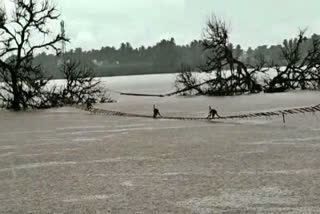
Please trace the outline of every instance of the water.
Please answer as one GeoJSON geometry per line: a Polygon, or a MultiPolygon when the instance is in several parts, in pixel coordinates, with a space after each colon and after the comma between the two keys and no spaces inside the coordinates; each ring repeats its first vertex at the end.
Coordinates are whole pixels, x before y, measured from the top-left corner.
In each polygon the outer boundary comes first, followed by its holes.
{"type": "MultiPolygon", "coordinates": [[[[120,96],[115,93],[111,93],[111,96],[116,99],[118,103],[107,106],[117,110],[141,113],[150,112],[154,103],[165,112],[170,115],[175,115],[180,112],[184,114],[195,115],[207,114],[209,105],[217,109],[222,114],[226,115],[246,112],[270,110],[312,105],[320,103],[320,93],[316,91],[312,92],[294,91],[295,92],[271,94],[260,94],[229,97],[210,97],[206,96],[190,97],[175,96],[163,98],[120,96]]],[[[136,76],[120,77],[102,78],[103,84],[108,88],[116,91],[136,93],[162,94],[174,91],[175,90],[174,86],[175,74],[162,74],[158,75],[152,75],[136,76]]]]}
{"type": "MultiPolygon", "coordinates": [[[[320,209],[319,203],[320,187],[318,180],[320,179],[320,126],[318,114],[293,115],[287,117],[287,124],[282,124],[282,118],[220,121],[216,122],[181,121],[94,115],[68,107],[41,111],[16,113],[4,111],[0,111],[0,213],[182,213],[317,213],[320,209]]],[[[320,92],[296,92],[273,94],[261,94],[233,97],[181,97],[177,96],[165,98],[121,96],[115,92],[110,95],[119,102],[115,103],[96,105],[101,108],[134,113],[152,114],[152,105],[156,104],[163,115],[174,116],[207,116],[208,105],[214,106],[221,115],[226,115],[256,111],[306,106],[320,103],[320,92]]],[[[173,90],[174,75],[170,74],[103,78],[103,82],[109,89],[127,92],[164,93],[173,90]]],[[[59,84],[64,82],[58,79],[59,84]]]]}

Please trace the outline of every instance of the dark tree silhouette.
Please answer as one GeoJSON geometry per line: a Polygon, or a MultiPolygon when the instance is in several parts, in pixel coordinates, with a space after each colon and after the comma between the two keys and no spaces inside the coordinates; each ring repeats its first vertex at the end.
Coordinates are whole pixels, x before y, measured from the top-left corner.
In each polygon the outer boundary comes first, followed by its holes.
{"type": "Polygon", "coordinates": [[[56,10],[54,5],[48,0],[36,1],[38,0],[17,0],[12,1],[15,9],[11,18],[8,16],[2,8],[0,23],[0,77],[4,83],[1,86],[1,90],[0,94],[3,104],[8,108],[18,111],[22,109],[33,108],[39,108],[43,107],[44,99],[44,93],[45,87],[50,78],[45,76],[41,66],[34,63],[34,54],[44,49],[52,49],[58,53],[60,51],[57,45],[60,41],[69,41],[59,35],[53,36],[48,28],[48,23],[58,19],[59,15],[56,10]]]}
{"type": "Polygon", "coordinates": [[[232,45],[229,40],[229,31],[225,21],[213,15],[212,18],[208,20],[204,33],[204,37],[203,44],[207,59],[205,64],[202,68],[202,71],[215,73],[215,79],[210,82],[209,93],[215,95],[231,95],[247,93],[253,93],[260,92],[262,89],[261,85],[257,82],[256,75],[258,71],[260,71],[261,66],[250,65],[255,69],[249,70],[247,65],[244,62],[240,61],[240,45],[234,50],[232,45]]]}
{"type": "Polygon", "coordinates": [[[273,67],[276,71],[276,76],[268,81],[265,91],[268,92],[279,92],[284,91],[290,89],[295,89],[299,88],[303,90],[310,89],[319,89],[320,78],[319,74],[320,60],[320,41],[319,37],[313,37],[309,42],[305,36],[305,30],[300,30],[298,36],[294,39],[289,41],[285,40],[281,49],[281,56],[285,62],[285,66],[274,64],[273,67]]]}
{"type": "MultiPolygon", "coordinates": [[[[122,48],[108,47],[103,47],[99,50],[84,51],[79,48],[69,51],[65,54],[75,59],[80,61],[91,67],[97,72],[97,76],[106,76],[163,73],[176,73],[180,64],[189,64],[193,71],[198,69],[198,65],[204,65],[206,60],[205,54],[201,40],[195,41],[185,45],[176,45],[173,40],[165,40],[153,46],[145,47],[143,46],[134,48],[128,43],[123,43],[122,48]]],[[[245,64],[248,70],[253,69],[252,65],[261,64],[255,61],[263,56],[267,62],[272,62],[280,66],[286,66],[286,62],[282,56],[282,45],[278,44],[269,46],[265,45],[258,46],[254,49],[250,48],[243,50],[240,45],[234,44],[232,52],[234,57],[245,64]]],[[[54,78],[62,78],[61,73],[58,68],[57,62],[58,60],[56,56],[46,53],[42,53],[35,57],[35,62],[44,66],[54,78]]],[[[302,44],[301,52],[305,55],[312,44],[313,39],[320,38],[315,34],[302,44]]],[[[230,51],[232,49],[229,44],[230,51]]]]}
{"type": "Polygon", "coordinates": [[[96,79],[95,73],[90,67],[86,66],[80,64],[80,62],[70,60],[66,60],[62,66],[61,71],[66,79],[66,83],[63,87],[61,91],[61,98],[63,104],[84,104],[88,102],[94,103],[99,102],[103,102],[110,101],[110,98],[107,97],[104,89],[100,85],[100,80],[96,79]]]}
{"type": "MultiPolygon", "coordinates": [[[[261,68],[260,63],[259,66],[251,65],[253,69],[249,70],[246,64],[240,61],[241,51],[240,45],[235,50],[229,40],[229,31],[225,21],[214,16],[208,20],[204,33],[204,38],[202,43],[205,57],[205,64],[200,66],[200,71],[208,73],[213,73],[213,78],[211,75],[210,79],[205,81],[207,87],[204,93],[206,94],[220,96],[260,92],[262,89],[261,85],[257,82],[256,75],[261,68]]],[[[186,82],[181,84],[187,86],[193,83],[190,82],[186,82]]]]}
{"type": "Polygon", "coordinates": [[[182,93],[179,94],[186,95],[192,95],[194,90],[197,94],[203,94],[203,92],[199,83],[200,82],[192,72],[193,71],[191,66],[187,65],[181,64],[180,68],[176,77],[175,83],[175,88],[182,93]],[[185,88],[181,88],[181,86],[183,87],[185,88]]]}

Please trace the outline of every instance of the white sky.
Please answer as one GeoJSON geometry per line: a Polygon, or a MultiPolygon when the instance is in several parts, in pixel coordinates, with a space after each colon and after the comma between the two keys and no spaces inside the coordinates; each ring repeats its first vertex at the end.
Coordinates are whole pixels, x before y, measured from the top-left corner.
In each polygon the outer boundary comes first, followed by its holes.
{"type": "MultiPolygon", "coordinates": [[[[240,43],[242,47],[246,48],[250,46],[255,47],[259,45],[281,43],[283,39],[295,36],[299,28],[303,28],[308,27],[309,34],[314,33],[320,33],[320,0],[89,0],[55,0],[58,9],[62,12],[61,18],[65,20],[67,33],[71,41],[67,48],[81,47],[86,50],[94,48],[99,49],[103,46],[114,46],[118,47],[121,42],[129,42],[135,47],[143,45],[147,46],[152,45],[164,38],[175,37],[177,44],[185,44],[195,39],[201,39],[202,31],[208,16],[213,13],[225,19],[231,25],[231,41],[235,44],[240,43]]],[[[58,30],[60,26],[56,24],[55,28],[58,30]]]]}

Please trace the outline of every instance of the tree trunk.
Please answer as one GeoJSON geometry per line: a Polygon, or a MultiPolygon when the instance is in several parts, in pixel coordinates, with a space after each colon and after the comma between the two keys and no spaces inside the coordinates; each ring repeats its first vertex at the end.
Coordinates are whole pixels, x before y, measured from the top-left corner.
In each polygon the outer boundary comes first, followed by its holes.
{"type": "Polygon", "coordinates": [[[19,111],[21,110],[20,105],[20,94],[18,88],[18,84],[17,73],[13,71],[12,73],[11,71],[12,86],[13,94],[13,98],[12,109],[15,111],[19,111]]]}

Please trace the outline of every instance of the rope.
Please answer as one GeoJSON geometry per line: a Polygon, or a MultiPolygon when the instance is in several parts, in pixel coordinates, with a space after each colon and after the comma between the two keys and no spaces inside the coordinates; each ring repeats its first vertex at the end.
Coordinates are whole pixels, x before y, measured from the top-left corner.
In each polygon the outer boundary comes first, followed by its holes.
{"type": "Polygon", "coordinates": [[[208,83],[215,81],[215,79],[212,79],[205,81],[199,84],[189,87],[184,88],[180,90],[175,91],[163,94],[149,94],[139,93],[123,92],[111,90],[109,88],[109,91],[120,94],[120,95],[133,96],[137,96],[154,97],[168,97],[182,93],[188,91],[192,90],[208,83]]]}
{"type": "MultiPolygon", "coordinates": [[[[312,106],[295,108],[280,110],[265,112],[261,112],[244,114],[225,116],[214,118],[214,120],[240,119],[246,119],[253,118],[266,117],[283,116],[291,114],[298,114],[311,113],[320,112],[320,104],[312,106]]],[[[128,113],[117,111],[109,110],[105,109],[93,108],[88,109],[82,106],[72,106],[86,111],[87,111],[93,114],[105,115],[114,116],[126,117],[147,118],[153,118],[153,116],[151,115],[128,113]]],[[[194,120],[203,121],[208,120],[207,118],[195,117],[182,117],[165,116],[160,118],[162,119],[179,120],[194,120]]]]}

